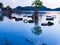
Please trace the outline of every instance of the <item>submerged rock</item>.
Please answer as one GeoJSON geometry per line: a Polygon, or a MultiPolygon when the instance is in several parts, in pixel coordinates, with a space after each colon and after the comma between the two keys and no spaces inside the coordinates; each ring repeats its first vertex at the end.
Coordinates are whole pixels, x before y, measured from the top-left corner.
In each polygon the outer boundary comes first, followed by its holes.
{"type": "Polygon", "coordinates": [[[47,44],[43,44],[41,45],[45,45],[47,44]]]}
{"type": "Polygon", "coordinates": [[[35,43],[33,41],[29,39],[25,39],[25,41],[29,42],[33,44],[35,43]]]}

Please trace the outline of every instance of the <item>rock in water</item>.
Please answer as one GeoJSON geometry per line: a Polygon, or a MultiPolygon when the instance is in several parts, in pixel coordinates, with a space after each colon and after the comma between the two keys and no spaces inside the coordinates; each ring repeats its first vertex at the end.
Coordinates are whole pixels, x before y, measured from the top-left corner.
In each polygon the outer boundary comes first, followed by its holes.
{"type": "Polygon", "coordinates": [[[48,21],[48,26],[50,26],[54,25],[54,23],[48,21]]]}

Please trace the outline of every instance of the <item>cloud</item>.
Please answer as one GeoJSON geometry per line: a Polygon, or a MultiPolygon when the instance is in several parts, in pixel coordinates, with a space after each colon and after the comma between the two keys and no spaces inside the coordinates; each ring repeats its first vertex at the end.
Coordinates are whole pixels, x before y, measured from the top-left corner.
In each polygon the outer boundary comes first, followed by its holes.
{"type": "Polygon", "coordinates": [[[12,4],[13,2],[15,5],[16,1],[17,0],[12,0],[12,4]]]}
{"type": "Polygon", "coordinates": [[[60,7],[60,0],[56,1],[58,0],[42,0],[43,2],[44,7],[45,6],[53,9],[54,8],[60,7]]]}
{"type": "MultiPolygon", "coordinates": [[[[4,5],[5,6],[9,5],[13,8],[19,6],[31,6],[31,5],[34,0],[7,0],[3,1],[5,0],[0,0],[0,3],[1,1],[4,5]]],[[[55,8],[60,7],[60,0],[56,1],[58,0],[40,0],[43,1],[43,5],[49,8],[53,8],[51,9],[55,8]]]]}

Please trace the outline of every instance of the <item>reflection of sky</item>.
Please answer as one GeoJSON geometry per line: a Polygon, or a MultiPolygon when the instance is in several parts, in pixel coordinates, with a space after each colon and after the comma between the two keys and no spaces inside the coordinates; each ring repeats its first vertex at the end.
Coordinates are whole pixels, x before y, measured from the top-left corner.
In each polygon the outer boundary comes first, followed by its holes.
{"type": "MultiPolygon", "coordinates": [[[[58,21],[59,21],[59,17],[58,19],[59,15],[59,13],[57,12],[50,12],[49,14],[45,13],[47,14],[44,14],[43,18],[42,16],[41,22],[39,22],[39,25],[40,27],[40,23],[45,22],[48,22],[44,19],[47,18],[44,16],[49,15],[53,14],[52,13],[57,16],[54,21],[51,21],[55,23],[54,24],[53,26],[41,26],[42,30],[42,34],[40,35],[35,35],[31,32],[31,28],[35,27],[34,26],[33,22],[32,24],[27,23],[23,23],[23,21],[12,22],[14,21],[12,20],[11,20],[5,17],[4,21],[2,22],[0,22],[0,26],[1,24],[0,29],[0,38],[1,36],[0,40],[3,40],[5,38],[3,37],[7,37],[7,38],[9,42],[10,43],[14,45],[30,45],[28,44],[32,45],[24,40],[27,38],[30,39],[35,42],[39,41],[41,43],[46,43],[48,45],[56,45],[60,43],[60,25],[58,21]]],[[[4,42],[5,41],[3,41],[3,42],[4,42]]]]}
{"type": "MultiPolygon", "coordinates": [[[[50,45],[57,45],[57,43],[60,43],[60,40],[59,39],[60,37],[59,35],[60,35],[59,31],[60,32],[60,28],[59,27],[60,27],[60,25],[59,25],[59,15],[60,15],[59,12],[48,12],[45,15],[49,15],[49,16],[56,15],[56,17],[54,21],[51,21],[51,22],[54,22],[54,25],[50,27],[47,26],[47,27],[42,27],[42,30],[44,30],[43,32],[45,33],[46,35],[44,35],[42,33],[43,37],[46,36],[46,38],[45,38],[46,40],[45,41],[47,41],[47,42],[50,43],[48,42],[50,38],[50,41],[51,41],[50,45]],[[48,41],[47,41],[48,40],[48,41]],[[56,44],[55,44],[56,43],[56,44]]],[[[48,22],[45,20],[46,17],[45,16],[42,19],[43,24],[44,22],[48,22]]],[[[44,38],[43,38],[44,39],[44,38]]]]}

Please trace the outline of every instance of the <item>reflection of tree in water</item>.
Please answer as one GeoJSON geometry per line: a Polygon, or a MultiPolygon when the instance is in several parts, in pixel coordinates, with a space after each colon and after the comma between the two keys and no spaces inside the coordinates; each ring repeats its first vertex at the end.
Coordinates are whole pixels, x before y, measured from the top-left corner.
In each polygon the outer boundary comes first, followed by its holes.
{"type": "Polygon", "coordinates": [[[0,16],[0,21],[3,21],[3,16],[0,16]]]}
{"type": "Polygon", "coordinates": [[[0,1],[0,8],[3,8],[3,5],[0,1]]]}
{"type": "Polygon", "coordinates": [[[38,18],[40,17],[38,15],[37,19],[34,15],[35,19],[33,18],[35,26],[33,27],[32,32],[36,35],[40,35],[42,33],[42,29],[41,28],[38,24],[39,20],[38,18]]]}
{"type": "Polygon", "coordinates": [[[7,16],[9,19],[12,19],[12,14],[11,14],[7,16]]]}
{"type": "Polygon", "coordinates": [[[35,26],[34,28],[33,26],[32,32],[37,35],[41,34],[42,33],[42,29],[41,28],[38,24],[39,18],[39,13],[38,15],[39,11],[38,13],[40,7],[43,5],[42,1],[40,0],[36,0],[32,3],[32,7],[33,5],[35,7],[35,11],[32,17],[33,22],[34,20],[35,26]]]}
{"type": "Polygon", "coordinates": [[[35,35],[39,35],[43,32],[42,31],[41,27],[37,26],[35,26],[36,27],[33,27],[32,31],[35,35]]]}

